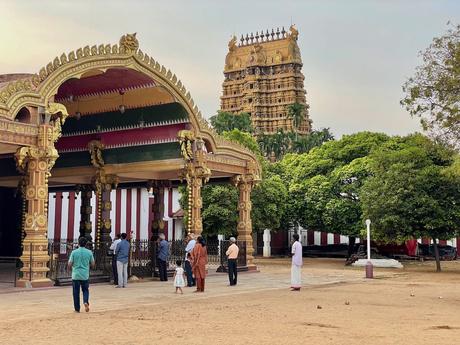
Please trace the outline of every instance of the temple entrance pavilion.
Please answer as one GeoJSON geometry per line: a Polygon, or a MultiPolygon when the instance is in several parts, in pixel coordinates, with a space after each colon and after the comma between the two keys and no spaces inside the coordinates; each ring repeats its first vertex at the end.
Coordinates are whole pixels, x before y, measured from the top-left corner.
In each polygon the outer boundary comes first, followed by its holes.
{"type": "Polygon", "coordinates": [[[81,195],[81,218],[79,234],[91,238],[91,197],[95,192],[98,196],[96,234],[92,240],[97,243],[110,241],[111,224],[110,213],[111,206],[110,192],[122,184],[143,184],[154,193],[154,221],[151,230],[153,236],[163,231],[161,217],[156,217],[164,208],[162,196],[164,188],[180,181],[187,182],[189,203],[187,227],[188,231],[198,234],[202,233],[201,208],[201,186],[211,180],[227,181],[234,184],[240,190],[238,234],[240,239],[247,242],[247,263],[252,265],[251,209],[250,194],[254,183],[260,178],[260,168],[254,154],[237,144],[226,141],[215,133],[202,117],[190,94],[172,72],[141,51],[135,34],[122,36],[118,45],[87,46],[56,58],[34,75],[20,74],[0,76],[0,197],[5,198],[15,189],[22,197],[22,219],[18,216],[19,230],[10,224],[2,223],[1,233],[22,231],[22,265],[19,286],[45,286],[53,284],[47,275],[49,259],[47,248],[48,188],[78,191],[81,195]]]}

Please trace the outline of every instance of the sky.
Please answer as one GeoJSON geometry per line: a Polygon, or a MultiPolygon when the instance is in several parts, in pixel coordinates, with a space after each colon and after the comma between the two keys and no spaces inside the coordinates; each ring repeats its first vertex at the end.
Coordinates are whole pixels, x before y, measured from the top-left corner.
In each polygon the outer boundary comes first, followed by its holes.
{"type": "Polygon", "coordinates": [[[116,43],[123,34],[136,32],[142,50],[174,72],[188,89],[206,119],[215,114],[219,108],[222,89],[224,63],[228,41],[233,34],[240,36],[247,33],[295,24],[300,34],[298,43],[301,50],[307,97],[314,129],[329,127],[337,137],[365,130],[384,132],[393,135],[403,135],[420,130],[418,119],[414,119],[398,104],[403,95],[401,86],[421,62],[418,52],[427,48],[433,38],[444,34],[449,27],[446,22],[460,24],[460,1],[428,0],[382,0],[378,1],[366,0],[242,1],[238,0],[226,1],[215,0],[205,1],[112,1],[65,1],[14,1],[0,0],[0,74],[23,72],[36,73],[56,56],[87,45],[116,43]]]}

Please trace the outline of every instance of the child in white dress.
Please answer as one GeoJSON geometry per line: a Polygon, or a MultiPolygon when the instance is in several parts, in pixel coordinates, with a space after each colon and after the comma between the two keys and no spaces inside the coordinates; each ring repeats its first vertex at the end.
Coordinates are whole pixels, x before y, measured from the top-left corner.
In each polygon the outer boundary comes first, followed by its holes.
{"type": "Polygon", "coordinates": [[[176,288],[175,294],[176,293],[177,294],[179,290],[182,295],[183,293],[182,288],[185,287],[184,271],[182,267],[182,262],[181,260],[177,260],[176,263],[176,268],[174,278],[174,285],[176,288]]]}

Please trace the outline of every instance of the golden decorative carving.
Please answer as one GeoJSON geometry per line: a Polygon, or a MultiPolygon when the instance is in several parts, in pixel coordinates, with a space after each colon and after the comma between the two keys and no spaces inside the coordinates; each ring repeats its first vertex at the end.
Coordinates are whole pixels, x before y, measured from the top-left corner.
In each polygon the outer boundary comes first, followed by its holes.
{"type": "Polygon", "coordinates": [[[103,168],[105,163],[102,155],[102,151],[103,151],[105,147],[104,146],[99,140],[93,140],[88,143],[88,149],[90,153],[91,157],[91,164],[96,168],[103,168]]]}
{"type": "Polygon", "coordinates": [[[296,29],[294,24],[292,25],[291,25],[289,29],[290,31],[290,38],[291,38],[297,41],[299,33],[297,29],[296,29]]]}
{"type": "MultiPolygon", "coordinates": [[[[15,152],[16,165],[19,172],[25,173],[27,165],[31,160],[36,160],[41,159],[46,160],[48,173],[54,165],[55,161],[59,156],[57,150],[53,147],[46,148],[30,147],[21,147],[15,152]]],[[[29,169],[34,169],[39,166],[33,161],[29,164],[29,169]]]]}
{"type": "Polygon", "coordinates": [[[237,44],[236,46],[237,41],[236,36],[233,36],[229,42],[228,45],[229,51],[226,56],[225,63],[226,64],[225,67],[227,69],[231,69],[235,63],[234,54],[237,48],[237,44]]]}
{"type": "Polygon", "coordinates": [[[294,25],[291,25],[290,29],[290,33],[288,37],[289,41],[288,50],[288,59],[296,61],[301,61],[300,49],[299,48],[297,42],[299,33],[298,32],[294,25]]]}
{"type": "Polygon", "coordinates": [[[94,178],[93,179],[92,183],[93,187],[96,192],[110,191],[113,188],[117,188],[117,187],[119,183],[119,177],[115,175],[111,174],[106,174],[104,170],[105,169],[98,169],[94,178]]]}
{"type": "Polygon", "coordinates": [[[136,37],[136,33],[132,34],[127,34],[122,36],[119,43],[120,47],[120,50],[124,50],[126,53],[131,54],[135,53],[139,47],[139,43],[136,37]]]}
{"type": "Polygon", "coordinates": [[[283,58],[282,59],[282,54],[278,49],[275,53],[274,60],[277,63],[281,63],[283,58]]]}
{"type": "Polygon", "coordinates": [[[180,132],[179,130],[177,137],[179,140],[182,155],[185,160],[189,161],[193,159],[193,151],[192,144],[195,139],[195,136],[193,132],[189,130],[181,130],[180,132]]]}
{"type": "Polygon", "coordinates": [[[256,64],[260,65],[261,64],[265,64],[266,60],[266,56],[263,50],[263,48],[261,44],[256,43],[253,47],[248,59],[248,64],[252,64],[250,65],[256,64]]]}
{"type": "Polygon", "coordinates": [[[61,137],[62,133],[62,126],[68,116],[67,108],[62,104],[58,103],[50,102],[44,111],[51,116],[51,122],[53,126],[53,142],[55,142],[61,137]]]}

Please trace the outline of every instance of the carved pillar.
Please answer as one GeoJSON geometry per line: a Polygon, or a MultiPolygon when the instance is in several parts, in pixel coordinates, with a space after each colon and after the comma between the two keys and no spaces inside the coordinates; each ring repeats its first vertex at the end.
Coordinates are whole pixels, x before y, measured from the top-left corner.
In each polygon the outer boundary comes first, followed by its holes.
{"type": "Polygon", "coordinates": [[[23,147],[18,150],[15,155],[18,170],[24,174],[25,180],[25,196],[27,204],[24,225],[24,229],[25,237],[23,241],[23,252],[21,258],[23,265],[21,269],[22,275],[17,284],[23,287],[28,286],[32,287],[53,285],[51,281],[47,277],[49,257],[48,253],[47,226],[48,180],[50,172],[58,156],[57,150],[54,147],[55,134],[53,125],[44,124],[39,127],[37,146],[31,147],[23,147]]]}
{"type": "Polygon", "coordinates": [[[254,253],[252,234],[252,228],[251,211],[252,207],[251,198],[250,198],[252,189],[256,181],[255,177],[249,173],[245,175],[238,175],[233,178],[233,182],[239,188],[239,199],[238,203],[239,217],[237,229],[238,233],[238,240],[245,241],[246,243],[246,248],[247,266],[254,266],[253,261],[253,251],[254,253]]]}
{"type": "Polygon", "coordinates": [[[202,185],[207,182],[211,176],[211,172],[207,165],[206,152],[204,149],[204,141],[200,138],[195,138],[195,134],[189,130],[183,130],[178,132],[178,137],[181,148],[181,153],[186,163],[184,169],[180,175],[180,179],[187,179],[188,199],[187,229],[188,233],[193,233],[199,235],[203,232],[201,213],[202,204],[201,191],[202,185]]]}
{"type": "Polygon", "coordinates": [[[203,230],[201,213],[202,205],[201,189],[203,184],[203,176],[198,175],[195,169],[194,172],[187,181],[188,185],[189,196],[188,205],[188,231],[197,235],[201,235],[203,230]]]}
{"type": "Polygon", "coordinates": [[[111,199],[112,184],[106,183],[103,187],[101,194],[100,205],[100,242],[108,243],[112,241],[110,236],[111,232],[111,222],[110,213],[112,208],[111,199]]]}
{"type": "Polygon", "coordinates": [[[157,240],[159,233],[163,233],[165,230],[165,224],[163,219],[164,215],[164,192],[165,188],[169,188],[170,184],[169,181],[161,181],[153,180],[148,182],[148,188],[152,189],[153,193],[154,201],[152,206],[153,220],[151,226],[152,236],[152,240],[157,240]]]}
{"type": "Polygon", "coordinates": [[[91,202],[92,196],[92,190],[91,186],[87,185],[77,186],[77,191],[81,192],[81,199],[80,216],[81,214],[80,223],[80,237],[86,237],[90,241],[92,241],[92,235],[91,237],[92,228],[92,224],[91,220],[92,210],[91,202]]]}
{"type": "Polygon", "coordinates": [[[103,156],[104,145],[98,140],[93,140],[88,143],[88,150],[91,156],[91,163],[97,170],[92,182],[92,186],[96,193],[98,202],[97,208],[95,241],[97,246],[101,243],[108,243],[112,240],[110,236],[111,230],[111,225],[110,212],[112,207],[110,198],[112,189],[117,187],[119,180],[116,175],[106,175],[104,168],[105,164],[103,156]]]}
{"type": "Polygon", "coordinates": [[[111,192],[113,188],[117,188],[119,181],[118,177],[115,175],[106,175],[104,169],[100,168],[97,172],[93,180],[93,186],[98,198],[97,213],[96,240],[95,238],[96,245],[103,243],[110,243],[112,240],[110,236],[111,230],[111,222],[110,213],[112,208],[111,199],[111,192]]]}

